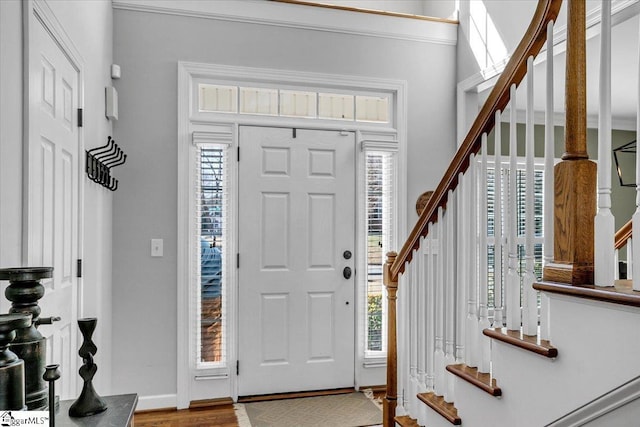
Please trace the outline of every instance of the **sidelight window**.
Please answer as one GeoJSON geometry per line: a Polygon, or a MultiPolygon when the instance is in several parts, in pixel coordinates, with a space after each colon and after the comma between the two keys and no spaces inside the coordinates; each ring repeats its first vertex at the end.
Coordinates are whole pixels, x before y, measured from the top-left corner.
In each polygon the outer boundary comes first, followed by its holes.
{"type": "Polygon", "coordinates": [[[199,237],[196,250],[199,255],[195,257],[194,272],[199,289],[195,294],[198,300],[196,306],[200,308],[198,315],[197,342],[198,351],[197,364],[225,363],[227,342],[226,333],[226,315],[227,273],[226,262],[228,258],[227,211],[228,200],[227,145],[196,145],[196,154],[199,165],[196,186],[197,221],[199,237]]]}
{"type": "Polygon", "coordinates": [[[395,185],[395,153],[382,151],[366,151],[366,232],[367,273],[366,296],[366,352],[386,352],[386,292],[382,281],[383,265],[385,261],[385,254],[393,248],[395,229],[394,207],[395,185]]]}

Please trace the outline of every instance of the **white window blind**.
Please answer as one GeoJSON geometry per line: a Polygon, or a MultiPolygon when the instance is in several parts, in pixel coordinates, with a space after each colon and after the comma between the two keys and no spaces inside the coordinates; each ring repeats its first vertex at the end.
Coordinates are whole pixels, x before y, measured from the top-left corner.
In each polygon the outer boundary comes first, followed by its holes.
{"type": "Polygon", "coordinates": [[[227,86],[207,84],[199,84],[199,110],[205,112],[219,112],[236,113],[238,109],[237,106],[237,96],[238,88],[235,86],[227,86]]]}
{"type": "Polygon", "coordinates": [[[195,242],[197,246],[193,251],[199,255],[194,257],[193,275],[197,290],[192,293],[196,299],[193,306],[198,307],[196,332],[197,356],[197,366],[207,366],[211,364],[225,364],[227,355],[227,280],[228,248],[227,219],[229,178],[227,169],[229,148],[228,144],[195,144],[197,171],[194,186],[196,204],[195,221],[197,225],[195,242]]]}
{"type": "Polygon", "coordinates": [[[366,216],[367,280],[366,291],[367,299],[366,322],[366,352],[386,352],[386,291],[382,281],[383,265],[385,261],[385,254],[392,249],[392,245],[394,241],[395,181],[395,152],[366,150],[366,216]]]}

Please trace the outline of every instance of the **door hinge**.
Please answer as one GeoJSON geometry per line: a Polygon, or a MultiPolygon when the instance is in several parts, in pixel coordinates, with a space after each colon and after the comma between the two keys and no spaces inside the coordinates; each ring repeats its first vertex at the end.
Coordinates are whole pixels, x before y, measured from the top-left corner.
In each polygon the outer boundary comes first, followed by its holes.
{"type": "Polygon", "coordinates": [[[240,267],[240,256],[238,252],[236,258],[237,269],[241,268],[240,267]]]}
{"type": "Polygon", "coordinates": [[[77,119],[78,127],[83,127],[83,110],[84,109],[80,108],[78,109],[77,110],[77,119]]]}
{"type": "Polygon", "coordinates": [[[77,261],[77,273],[76,277],[79,278],[83,277],[82,276],[82,261],[83,260],[79,259],[77,261]]]}
{"type": "Polygon", "coordinates": [[[237,160],[239,163],[240,159],[240,147],[237,147],[237,160]]]}
{"type": "Polygon", "coordinates": [[[293,131],[292,134],[294,139],[297,138],[297,130],[298,129],[294,128],[291,130],[293,131]]]}
{"type": "Polygon", "coordinates": [[[239,360],[237,360],[236,363],[236,375],[239,375],[239,360]]]}

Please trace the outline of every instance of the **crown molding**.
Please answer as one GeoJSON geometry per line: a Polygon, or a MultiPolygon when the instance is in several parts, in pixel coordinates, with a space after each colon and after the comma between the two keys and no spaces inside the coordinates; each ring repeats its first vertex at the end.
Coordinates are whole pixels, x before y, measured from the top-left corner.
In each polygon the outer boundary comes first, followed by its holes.
{"type": "Polygon", "coordinates": [[[312,8],[294,4],[260,0],[225,0],[209,1],[187,0],[113,0],[113,9],[182,16],[225,21],[293,28],[335,33],[438,44],[457,45],[457,23],[410,19],[394,16],[365,14],[357,12],[324,8],[312,8]]]}

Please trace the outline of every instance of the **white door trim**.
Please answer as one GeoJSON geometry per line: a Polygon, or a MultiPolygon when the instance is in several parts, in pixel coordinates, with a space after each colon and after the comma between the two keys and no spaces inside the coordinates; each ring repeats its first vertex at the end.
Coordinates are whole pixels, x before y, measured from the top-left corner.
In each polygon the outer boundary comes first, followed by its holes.
{"type": "MultiPolygon", "coordinates": [[[[194,130],[204,130],[213,126],[221,126],[233,129],[233,145],[237,146],[238,125],[285,127],[303,127],[309,129],[325,129],[353,131],[368,138],[398,141],[398,171],[406,171],[407,117],[407,82],[397,80],[340,75],[183,62],[178,62],[178,180],[177,245],[178,249],[177,270],[177,364],[176,405],[178,409],[187,408],[194,393],[189,367],[195,359],[190,343],[189,306],[190,302],[189,285],[190,267],[194,257],[189,250],[191,237],[190,212],[191,184],[194,178],[190,166],[192,161],[191,134],[194,130]],[[275,84],[296,84],[302,86],[320,86],[338,90],[353,90],[386,91],[394,94],[394,124],[383,126],[352,122],[342,122],[274,117],[265,117],[237,114],[197,114],[192,97],[195,79],[203,79],[251,82],[269,81],[275,84]]],[[[228,294],[229,298],[228,305],[235,311],[227,316],[229,336],[226,375],[211,375],[207,380],[216,394],[208,398],[227,397],[237,398],[237,386],[234,366],[237,359],[237,281],[234,273],[228,294]]],[[[398,180],[397,206],[398,236],[406,235],[406,173],[399,173],[398,180]]],[[[365,365],[362,358],[356,353],[356,385],[374,385],[358,377],[358,371],[365,365]]],[[[357,203],[361,205],[363,195],[359,184],[356,191],[357,203]]],[[[235,229],[238,215],[234,215],[229,225],[235,229]]],[[[361,155],[360,150],[356,149],[356,155],[361,155]]],[[[356,260],[356,265],[360,265],[362,261],[356,260]]],[[[355,226],[362,233],[362,227],[355,226]]],[[[232,243],[237,245],[237,239],[232,243]]]]}

